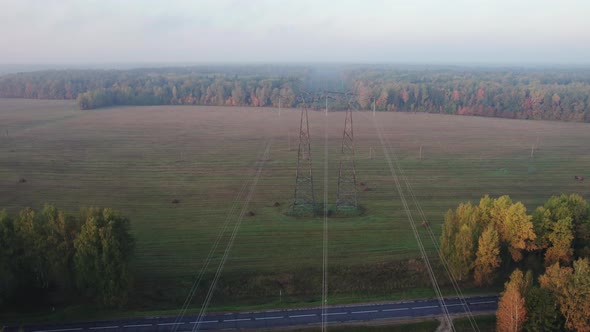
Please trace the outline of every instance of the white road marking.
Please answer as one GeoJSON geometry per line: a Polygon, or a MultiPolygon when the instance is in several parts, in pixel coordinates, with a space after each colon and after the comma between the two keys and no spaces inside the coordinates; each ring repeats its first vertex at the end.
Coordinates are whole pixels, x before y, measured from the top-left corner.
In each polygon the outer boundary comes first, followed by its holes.
{"type": "Polygon", "coordinates": [[[350,312],[353,314],[358,314],[371,313],[375,313],[379,311],[377,310],[368,310],[366,311],[362,311],[350,312]]]}
{"type": "Polygon", "coordinates": [[[349,314],[346,312],[339,312],[335,313],[323,313],[321,314],[327,316],[330,315],[340,315],[349,314]]]}
{"type": "Polygon", "coordinates": [[[78,331],[83,329],[81,328],[71,328],[69,329],[60,329],[48,330],[44,330],[32,331],[35,332],[53,332],[70,331],[78,331]]]}
{"type": "Polygon", "coordinates": [[[409,310],[409,308],[394,308],[392,309],[384,309],[381,311],[385,312],[394,311],[409,310]]]}
{"type": "MultiPolygon", "coordinates": [[[[397,311],[424,309],[439,308],[439,306],[422,306],[424,307],[401,308],[395,308],[379,310],[353,311],[352,314],[360,314],[375,313],[380,311],[385,312],[397,311]]],[[[229,319],[220,321],[218,320],[201,321],[200,323],[214,323],[227,322],[248,321],[253,319],[251,318],[243,318],[241,319],[229,319]]],[[[67,329],[37,330],[31,332],[57,332],[80,331],[84,328],[69,328],[67,329]]],[[[98,326],[87,328],[90,330],[113,329],[121,328],[118,326],[98,326]]],[[[302,315],[296,315],[286,316],[289,318],[301,318],[318,316],[318,314],[304,314],[302,315]]],[[[268,320],[285,318],[285,316],[272,316],[270,317],[264,317],[254,318],[254,320],[268,320]]],[[[143,327],[150,327],[154,324],[138,324],[134,325],[123,325],[124,328],[143,327]]],[[[497,303],[497,301],[482,301],[478,302],[471,302],[467,305],[476,305],[497,303]]],[[[173,325],[181,325],[186,323],[180,322],[178,323],[161,323],[156,325],[162,326],[173,325]]],[[[346,312],[337,312],[333,313],[326,313],[321,315],[343,315],[348,313],[346,312]]],[[[463,306],[466,304],[461,303],[457,304],[447,304],[446,307],[459,306],[463,306]]],[[[198,322],[190,322],[190,324],[195,324],[198,322]]],[[[482,298],[486,296],[478,296],[482,298]]]]}
{"type": "Polygon", "coordinates": [[[317,314],[306,314],[302,315],[297,315],[287,316],[290,318],[295,318],[308,317],[317,316],[317,314]]]}
{"type": "Polygon", "coordinates": [[[119,326],[103,326],[101,327],[94,327],[88,328],[92,330],[103,329],[112,329],[119,328],[119,326]]]}
{"type": "Polygon", "coordinates": [[[264,320],[281,319],[285,317],[283,316],[274,316],[270,317],[265,317],[255,318],[255,320],[264,320]]]}
{"type": "Polygon", "coordinates": [[[482,302],[473,302],[469,303],[470,305],[485,304],[496,303],[496,301],[484,301],[482,302]]]}
{"type": "Polygon", "coordinates": [[[183,322],[180,322],[176,323],[160,323],[156,325],[162,326],[177,325],[181,325],[185,323],[183,322]]]}
{"type": "Polygon", "coordinates": [[[424,306],[422,307],[414,307],[411,309],[427,309],[434,308],[438,308],[438,306],[424,306]]]}
{"type": "Polygon", "coordinates": [[[244,321],[248,321],[252,319],[250,318],[243,318],[241,319],[230,319],[232,320],[228,319],[221,321],[223,322],[231,322],[244,321]]]}

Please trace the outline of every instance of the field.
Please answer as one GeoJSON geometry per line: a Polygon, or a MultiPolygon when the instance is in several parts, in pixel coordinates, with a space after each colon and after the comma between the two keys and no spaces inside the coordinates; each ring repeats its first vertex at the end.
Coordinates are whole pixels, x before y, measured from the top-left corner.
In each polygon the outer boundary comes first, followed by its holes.
{"type": "MultiPolygon", "coordinates": [[[[221,231],[227,226],[192,304],[199,307],[236,226],[237,232],[211,304],[218,307],[303,302],[316,303],[321,298],[323,218],[294,218],[286,214],[293,195],[300,111],[292,110],[240,108],[167,106],[113,108],[90,111],[77,111],[73,102],[0,99],[0,207],[13,212],[27,206],[38,207],[47,202],[75,213],[82,206],[110,206],[130,217],[137,244],[133,265],[135,285],[130,304],[137,309],[180,307],[221,231]],[[268,159],[262,156],[268,143],[270,147],[268,159]],[[260,177],[255,176],[260,164],[260,177]]],[[[577,193],[589,199],[590,183],[577,183],[573,175],[590,176],[590,124],[402,113],[358,113],[354,115],[357,182],[366,184],[359,187],[359,201],[365,210],[363,216],[329,219],[328,266],[331,301],[399,298],[408,294],[433,296],[419,256],[418,248],[399,197],[376,127],[380,127],[390,155],[395,154],[437,238],[445,211],[463,201],[476,201],[483,195],[508,195],[532,209],[554,194],[577,193]]],[[[345,113],[309,112],[316,199],[322,203],[324,178],[328,178],[328,204],[334,204],[345,113]],[[327,156],[324,151],[327,131],[327,156]]],[[[418,230],[435,264],[435,250],[423,226],[418,230]]]]}

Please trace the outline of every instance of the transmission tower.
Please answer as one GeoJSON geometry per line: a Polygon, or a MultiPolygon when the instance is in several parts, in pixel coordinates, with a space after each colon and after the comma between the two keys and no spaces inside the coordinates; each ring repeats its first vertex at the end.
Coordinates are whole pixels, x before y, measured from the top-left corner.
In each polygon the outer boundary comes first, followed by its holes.
{"type": "Polygon", "coordinates": [[[352,103],[349,99],[348,107],[346,112],[344,129],[341,150],[341,156],[339,168],[338,183],[336,205],[337,210],[353,209],[358,208],[356,184],[356,176],[354,158],[354,141],[352,115],[352,103]]]}
{"type": "Polygon", "coordinates": [[[301,112],[299,139],[299,144],[297,162],[295,186],[293,206],[293,210],[313,210],[315,205],[312,168],[311,147],[309,131],[308,110],[308,106],[304,98],[302,96],[300,99],[303,105],[301,112]]]}

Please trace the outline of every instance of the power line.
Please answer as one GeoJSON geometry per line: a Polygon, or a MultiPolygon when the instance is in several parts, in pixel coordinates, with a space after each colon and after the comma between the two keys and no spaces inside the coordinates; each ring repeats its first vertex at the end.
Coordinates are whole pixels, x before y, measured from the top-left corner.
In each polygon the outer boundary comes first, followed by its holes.
{"type": "Polygon", "coordinates": [[[328,316],[326,310],[327,310],[328,288],[328,223],[328,119],[326,118],[325,122],[324,157],[324,204],[323,227],[323,262],[322,267],[323,271],[322,300],[322,332],[327,331],[327,324],[328,316]]]}
{"type": "MultiPolygon", "coordinates": [[[[248,180],[243,183],[231,206],[224,223],[207,256],[204,264],[198,274],[189,291],[181,309],[174,322],[177,323],[181,321],[186,313],[202,279],[212,260],[212,258],[232,219],[234,211],[242,202],[242,197],[251,180],[248,180]]],[[[258,165],[260,159],[264,156],[266,149],[261,152],[256,160],[256,165],[258,165]]],[[[178,325],[174,325],[173,330],[174,331],[178,330],[178,325]]]]}
{"type": "Polygon", "coordinates": [[[418,211],[424,225],[427,225],[426,229],[441,261],[448,277],[466,312],[473,330],[478,331],[480,330],[475,320],[470,308],[467,303],[456,278],[448,266],[448,262],[442,253],[437,239],[432,230],[428,225],[428,221],[422,208],[417,199],[412,187],[404,173],[404,169],[399,166],[397,156],[393,151],[394,161],[400,174],[400,177],[405,184],[408,192],[418,211]]]}
{"type": "Polygon", "coordinates": [[[219,264],[200,311],[197,319],[193,327],[192,331],[198,331],[205,313],[209,305],[222,271],[233,245],[243,218],[250,202],[259,179],[264,165],[265,165],[270,149],[272,142],[268,142],[262,160],[260,160],[256,174],[250,185],[250,188],[232,232],[229,240],[221,260],[219,264]]]}
{"type": "Polygon", "coordinates": [[[445,319],[447,323],[453,331],[456,331],[447,308],[435,275],[427,254],[417,229],[414,219],[407,202],[396,170],[399,166],[397,163],[397,158],[387,142],[383,138],[380,127],[377,124],[376,120],[373,118],[373,122],[379,137],[383,149],[384,155],[389,165],[390,171],[393,178],[403,206],[409,221],[417,243],[428,272],[434,290],[436,294],[445,319]],[[395,164],[392,161],[389,151],[391,150],[394,156],[395,164]]]}

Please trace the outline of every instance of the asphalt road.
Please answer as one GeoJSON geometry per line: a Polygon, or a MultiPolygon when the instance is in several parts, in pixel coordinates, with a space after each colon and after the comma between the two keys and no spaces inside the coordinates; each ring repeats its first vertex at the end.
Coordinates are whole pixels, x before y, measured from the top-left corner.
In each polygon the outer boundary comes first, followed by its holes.
{"type": "MultiPolygon", "coordinates": [[[[203,317],[199,330],[249,329],[278,328],[289,326],[318,325],[322,323],[321,308],[315,308],[290,309],[248,312],[224,313],[212,313],[203,317]]],[[[442,312],[437,299],[419,300],[355,305],[333,306],[329,307],[325,314],[329,323],[355,322],[414,318],[418,317],[439,316],[442,312]]],[[[176,322],[176,317],[158,317],[140,318],[112,321],[102,321],[49,325],[25,326],[24,331],[37,332],[97,331],[123,331],[127,332],[170,331],[174,328],[178,331],[191,331],[195,326],[197,317],[193,315],[186,315],[182,321],[176,322]]],[[[466,296],[465,301],[472,312],[491,311],[497,309],[498,296],[466,296]]],[[[465,312],[465,305],[457,298],[445,298],[445,304],[450,314],[460,314],[465,312]]],[[[16,327],[9,327],[6,331],[16,331],[16,327]]]]}

